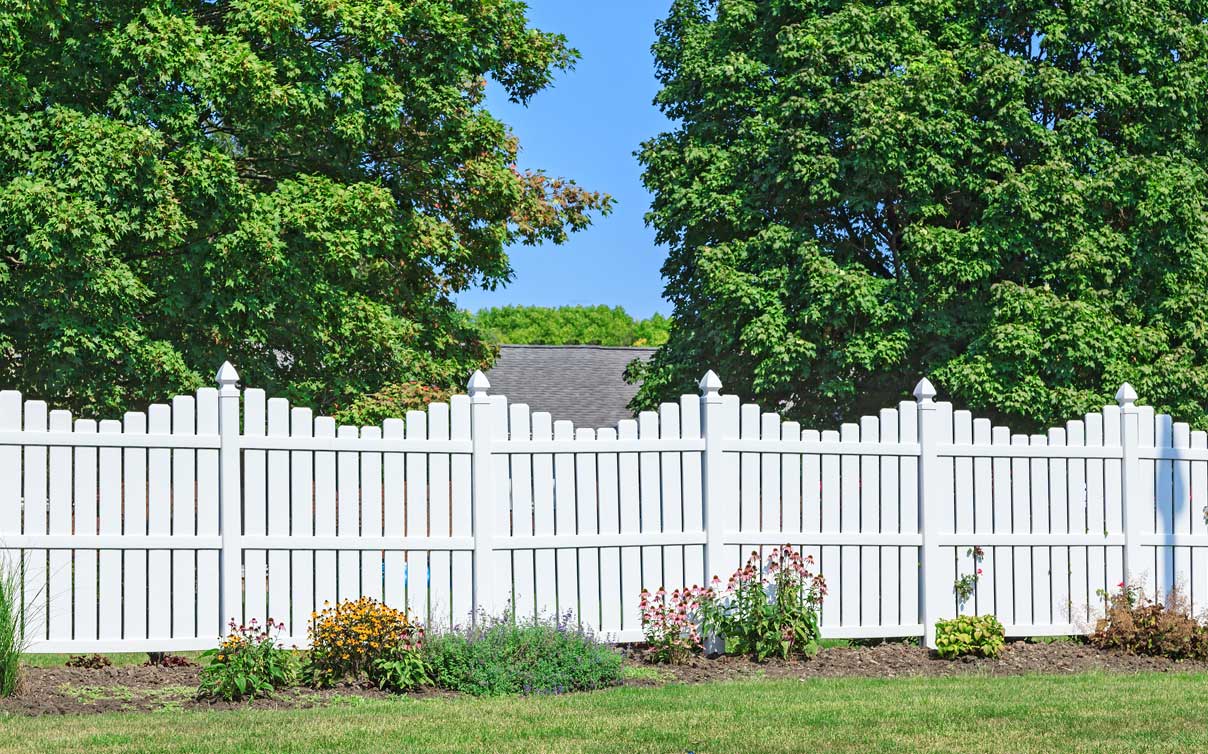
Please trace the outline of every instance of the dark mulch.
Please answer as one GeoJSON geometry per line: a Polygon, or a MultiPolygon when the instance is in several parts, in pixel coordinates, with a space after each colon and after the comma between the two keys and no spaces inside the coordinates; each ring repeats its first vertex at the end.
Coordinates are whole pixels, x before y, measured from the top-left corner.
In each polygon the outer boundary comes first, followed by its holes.
{"type": "MultiPolygon", "coordinates": [[[[773,660],[760,664],[741,657],[693,658],[684,665],[655,665],[665,679],[688,683],[755,678],[899,677],[980,675],[1065,674],[1093,671],[1130,673],[1145,672],[1208,672],[1208,663],[1135,656],[1103,651],[1078,642],[1036,643],[1019,641],[1008,644],[1001,657],[994,659],[965,657],[954,661],[941,659],[928,649],[901,643],[886,643],[870,646],[839,647],[821,650],[814,658],[787,661],[773,660]]],[[[655,681],[634,678],[630,683],[638,685],[655,681]]],[[[629,660],[635,664],[641,661],[637,652],[629,660]]]]}
{"type": "MultiPolygon", "coordinates": [[[[27,715],[60,714],[83,714],[122,711],[144,711],[166,709],[303,708],[324,705],[351,697],[385,698],[390,695],[368,685],[343,684],[330,689],[291,688],[278,691],[272,697],[233,703],[195,699],[200,667],[194,666],[169,667],[141,665],[94,669],[64,667],[24,668],[21,690],[13,697],[0,700],[0,712],[27,715]]],[[[420,696],[447,695],[445,691],[421,691],[420,696]]]]}
{"type": "MultiPolygon", "coordinates": [[[[639,648],[625,649],[627,665],[656,669],[659,679],[644,677],[626,679],[626,685],[636,686],[764,678],[893,677],[981,675],[1016,675],[1032,673],[1065,674],[1093,671],[1129,673],[1146,672],[1208,672],[1208,663],[1170,660],[1100,651],[1080,642],[1041,643],[1009,643],[1000,659],[964,658],[956,661],[942,660],[924,648],[898,643],[825,649],[810,659],[756,663],[742,657],[694,658],[684,665],[647,665],[639,648]]],[[[239,708],[292,709],[329,705],[351,697],[381,699],[391,696],[371,686],[348,684],[322,690],[299,688],[283,689],[270,698],[233,703],[196,700],[199,668],[195,666],[167,667],[141,665],[93,669],[65,667],[25,668],[22,689],[15,697],[0,700],[0,712],[24,715],[71,714],[168,709],[226,709],[239,708]]],[[[451,692],[431,689],[407,696],[453,696],[451,692]]]]}

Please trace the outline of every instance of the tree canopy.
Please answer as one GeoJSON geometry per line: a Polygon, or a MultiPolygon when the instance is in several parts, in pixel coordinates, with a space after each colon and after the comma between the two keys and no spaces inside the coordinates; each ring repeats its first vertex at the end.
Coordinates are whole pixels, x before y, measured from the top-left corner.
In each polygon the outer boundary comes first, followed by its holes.
{"type": "Polygon", "coordinates": [[[658,28],[654,52],[662,88],[656,101],[676,125],[642,145],[643,180],[656,197],[648,218],[670,250],[663,272],[674,309],[671,339],[643,372],[642,405],[691,387],[707,368],[716,369],[727,389],[804,420],[831,421],[873,411],[906,394],[926,374],[957,403],[1022,429],[1042,427],[1103,406],[1123,380],[1132,382],[1143,399],[1201,427],[1208,427],[1208,328],[1202,307],[1208,292],[1208,3],[1184,0],[1047,2],[1042,0],[676,0],[658,28]]]}
{"type": "Polygon", "coordinates": [[[660,346],[668,339],[669,319],[657,313],[647,319],[636,320],[622,308],[598,305],[552,307],[526,306],[507,306],[482,309],[474,315],[474,321],[490,342],[505,344],[525,344],[558,345],[589,344],[609,346],[660,346]]]}
{"type": "Polygon", "coordinates": [[[514,243],[560,242],[609,207],[609,198],[568,181],[517,167],[518,141],[483,105],[486,81],[493,78],[513,101],[525,103],[577,60],[564,37],[528,27],[525,4],[514,0],[278,0],[59,0],[5,3],[0,13],[0,383],[78,410],[110,412],[206,384],[224,358],[233,362],[247,382],[323,410],[395,384],[457,385],[492,352],[450,295],[474,285],[497,286],[512,276],[505,248],[514,243]]]}

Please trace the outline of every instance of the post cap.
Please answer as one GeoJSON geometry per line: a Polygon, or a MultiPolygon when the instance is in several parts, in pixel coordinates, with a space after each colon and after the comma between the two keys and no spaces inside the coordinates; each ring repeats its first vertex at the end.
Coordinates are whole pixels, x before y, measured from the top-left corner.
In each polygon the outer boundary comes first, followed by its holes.
{"type": "Polygon", "coordinates": [[[705,395],[717,395],[722,387],[722,384],[717,374],[712,370],[708,370],[698,383],[699,390],[705,395]]]}
{"type": "Polygon", "coordinates": [[[913,392],[914,396],[919,403],[930,403],[937,394],[936,389],[928,379],[924,377],[917,384],[913,392]]]}
{"type": "Polygon", "coordinates": [[[472,397],[480,394],[485,395],[487,390],[490,388],[490,384],[484,373],[480,370],[476,370],[467,383],[468,394],[472,397]]]}
{"type": "Polygon", "coordinates": [[[1117,391],[1115,398],[1119,406],[1122,407],[1134,405],[1138,397],[1137,393],[1134,389],[1128,382],[1124,382],[1117,391]]]}
{"type": "Polygon", "coordinates": [[[218,385],[222,387],[232,386],[236,386],[240,378],[236,370],[229,361],[224,361],[217,373],[215,379],[218,385]]]}

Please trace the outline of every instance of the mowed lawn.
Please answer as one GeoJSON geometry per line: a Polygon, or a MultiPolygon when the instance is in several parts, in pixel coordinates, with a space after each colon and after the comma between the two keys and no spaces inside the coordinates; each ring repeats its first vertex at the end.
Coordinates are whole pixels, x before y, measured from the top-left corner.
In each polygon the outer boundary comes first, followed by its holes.
{"type": "Polygon", "coordinates": [[[615,689],[597,693],[557,697],[492,699],[442,698],[341,702],[329,707],[301,710],[183,711],[87,716],[0,719],[0,752],[210,752],[544,752],[964,752],[1016,754],[1035,752],[1208,752],[1208,674],[1089,675],[1076,676],[984,677],[934,679],[762,681],[615,689]]]}

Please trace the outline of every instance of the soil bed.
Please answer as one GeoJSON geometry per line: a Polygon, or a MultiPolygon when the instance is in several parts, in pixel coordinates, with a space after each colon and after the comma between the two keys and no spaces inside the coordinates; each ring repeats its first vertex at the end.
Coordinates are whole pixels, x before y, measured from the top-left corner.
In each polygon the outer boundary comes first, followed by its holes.
{"type": "MultiPolygon", "coordinates": [[[[234,703],[195,699],[200,667],[184,667],[123,666],[98,669],[60,667],[24,667],[22,689],[13,697],[0,700],[0,712],[24,715],[63,714],[84,714],[120,711],[146,711],[164,709],[301,708],[335,703],[350,697],[385,698],[391,695],[368,685],[345,684],[322,690],[300,687],[279,690],[272,697],[234,703]]],[[[448,695],[438,690],[424,690],[419,696],[448,695]]]]}
{"type": "MultiPolygon", "coordinates": [[[[955,660],[941,659],[928,649],[901,643],[887,643],[870,646],[840,647],[824,649],[811,659],[755,663],[746,658],[729,656],[711,659],[699,656],[682,665],[645,665],[659,671],[663,679],[689,683],[761,677],[771,678],[864,677],[887,678],[916,676],[995,675],[1018,675],[1031,673],[1066,674],[1092,671],[1134,673],[1139,672],[1208,672],[1208,662],[1176,661],[1158,657],[1144,657],[1104,651],[1077,642],[1035,643],[1019,641],[1008,644],[999,658],[991,659],[966,657],[955,660]]],[[[640,652],[634,652],[628,661],[634,664],[640,663],[640,652]]],[[[637,680],[632,683],[657,683],[663,681],[637,680]]]]}
{"type": "MultiPolygon", "coordinates": [[[[1208,663],[1135,656],[1101,651],[1081,643],[1067,642],[1044,644],[1018,641],[1008,645],[999,659],[942,660],[926,649],[901,643],[886,643],[872,646],[828,648],[811,659],[757,663],[741,657],[695,658],[683,665],[650,665],[643,661],[641,648],[625,648],[626,664],[637,671],[623,683],[634,686],[754,679],[853,677],[890,678],[916,676],[1066,674],[1092,671],[1128,673],[1147,672],[1208,672],[1208,663]]],[[[97,669],[58,667],[25,667],[22,690],[14,697],[0,700],[0,714],[34,715],[83,714],[120,711],[145,711],[165,709],[301,708],[337,704],[351,697],[382,699],[391,696],[371,686],[346,684],[322,691],[301,687],[281,690],[270,698],[231,703],[196,700],[199,667],[124,666],[97,669]]],[[[451,692],[429,689],[408,696],[454,696],[451,692]]]]}

